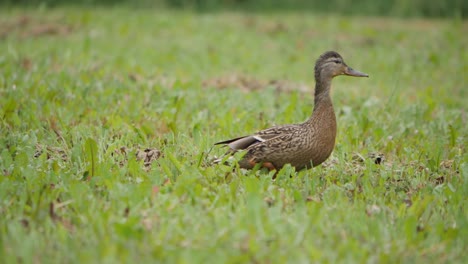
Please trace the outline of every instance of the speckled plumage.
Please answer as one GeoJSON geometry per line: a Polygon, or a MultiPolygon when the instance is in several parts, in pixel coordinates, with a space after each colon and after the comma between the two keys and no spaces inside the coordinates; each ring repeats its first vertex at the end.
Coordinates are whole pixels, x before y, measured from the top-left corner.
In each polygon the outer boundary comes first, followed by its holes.
{"type": "Polygon", "coordinates": [[[368,75],[354,70],[346,65],[340,55],[334,51],[329,51],[322,54],[318,59],[315,66],[315,78],[316,82],[315,91],[315,103],[313,112],[310,118],[303,123],[277,126],[260,131],[252,135],[215,143],[230,146],[231,152],[241,150],[247,150],[247,152],[239,162],[240,167],[248,169],[252,168],[258,163],[271,169],[279,169],[289,163],[298,170],[319,165],[329,157],[333,150],[335,144],[336,132],[336,120],[332,102],[330,96],[331,81],[333,77],[340,75],[347,75],[361,77],[368,77],[368,75]]]}

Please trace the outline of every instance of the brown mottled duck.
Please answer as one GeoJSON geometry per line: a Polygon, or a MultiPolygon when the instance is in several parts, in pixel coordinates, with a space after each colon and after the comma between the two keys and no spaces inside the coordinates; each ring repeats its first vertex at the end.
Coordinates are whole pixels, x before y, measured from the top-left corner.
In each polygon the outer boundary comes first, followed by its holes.
{"type": "Polygon", "coordinates": [[[331,154],[334,148],[337,128],[335,115],[330,93],[332,79],[337,76],[344,75],[359,77],[368,77],[367,74],[354,70],[346,64],[340,54],[334,51],[329,51],[322,54],[315,63],[315,101],[313,112],[309,119],[302,123],[276,126],[260,131],[252,135],[240,137],[216,143],[215,145],[228,145],[231,153],[241,150],[246,150],[247,152],[239,162],[240,168],[251,169],[258,164],[271,170],[280,169],[286,164],[290,164],[298,170],[317,166],[324,162],[331,154]]]}

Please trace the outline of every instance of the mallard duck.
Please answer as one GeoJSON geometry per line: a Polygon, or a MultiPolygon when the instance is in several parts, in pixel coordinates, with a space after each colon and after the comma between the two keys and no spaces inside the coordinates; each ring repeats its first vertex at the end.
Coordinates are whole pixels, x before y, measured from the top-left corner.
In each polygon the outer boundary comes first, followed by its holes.
{"type": "Polygon", "coordinates": [[[336,119],[330,93],[332,79],[337,76],[344,75],[359,77],[369,77],[368,74],[363,73],[353,69],[346,64],[340,54],[334,51],[329,51],[322,54],[315,63],[315,91],[314,108],[312,114],[309,119],[302,123],[276,126],[260,131],[252,135],[245,136],[215,143],[215,145],[228,145],[231,153],[241,150],[246,150],[245,154],[239,162],[240,168],[251,169],[258,164],[271,170],[277,170],[281,168],[286,164],[290,164],[298,170],[317,166],[324,162],[331,154],[334,148],[337,128],[336,123],[336,119]]]}

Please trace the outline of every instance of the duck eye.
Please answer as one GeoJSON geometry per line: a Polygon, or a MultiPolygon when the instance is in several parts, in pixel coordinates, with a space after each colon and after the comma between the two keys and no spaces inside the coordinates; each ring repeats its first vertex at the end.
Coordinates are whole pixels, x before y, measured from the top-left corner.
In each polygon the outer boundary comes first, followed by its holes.
{"type": "Polygon", "coordinates": [[[341,61],[339,60],[334,60],[333,62],[337,64],[341,64],[341,61]]]}

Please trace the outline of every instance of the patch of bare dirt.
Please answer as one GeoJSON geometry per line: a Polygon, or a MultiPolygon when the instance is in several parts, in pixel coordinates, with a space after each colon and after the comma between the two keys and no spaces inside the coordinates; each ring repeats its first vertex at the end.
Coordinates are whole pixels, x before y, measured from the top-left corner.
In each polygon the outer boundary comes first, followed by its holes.
{"type": "Polygon", "coordinates": [[[305,92],[309,92],[313,90],[310,87],[302,83],[296,83],[286,80],[267,80],[257,79],[246,75],[236,74],[231,74],[204,80],[201,85],[205,88],[213,88],[220,89],[237,88],[245,92],[249,92],[261,90],[273,87],[276,91],[281,92],[290,92],[294,91],[305,92]]]}
{"type": "Polygon", "coordinates": [[[26,58],[22,58],[20,62],[20,64],[23,69],[28,71],[31,70],[33,64],[31,60],[32,59],[26,58]]]}
{"type": "Polygon", "coordinates": [[[273,21],[275,22],[266,23],[262,24],[259,28],[258,30],[261,32],[267,33],[268,34],[273,35],[290,31],[287,25],[283,23],[278,21],[273,21]]]}
{"type": "Polygon", "coordinates": [[[71,33],[75,30],[75,27],[67,24],[62,21],[58,20],[52,20],[48,21],[41,19],[35,18],[28,16],[22,16],[4,21],[0,21],[0,39],[2,39],[11,36],[17,36],[20,38],[32,38],[44,36],[57,35],[62,36],[67,35],[71,33]]]}
{"type": "Polygon", "coordinates": [[[252,16],[246,16],[242,21],[243,26],[249,29],[253,29],[259,33],[264,33],[270,35],[274,35],[279,33],[291,31],[287,25],[280,21],[268,21],[260,20],[252,16]]]}

